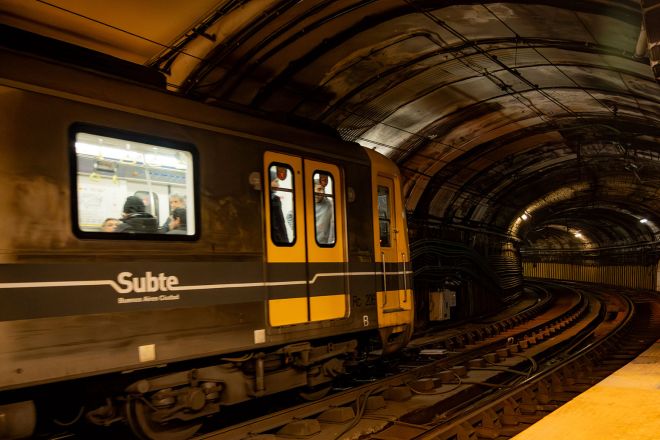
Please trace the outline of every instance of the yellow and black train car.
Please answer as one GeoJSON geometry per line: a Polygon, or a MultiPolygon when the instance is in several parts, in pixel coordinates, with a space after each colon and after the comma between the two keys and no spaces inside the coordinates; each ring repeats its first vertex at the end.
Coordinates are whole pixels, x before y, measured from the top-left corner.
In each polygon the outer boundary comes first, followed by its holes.
{"type": "Polygon", "coordinates": [[[343,361],[355,353],[363,332],[380,333],[384,352],[398,349],[411,334],[413,315],[410,262],[398,167],[383,156],[337,138],[184,99],[157,88],[3,49],[0,53],[0,143],[2,150],[0,167],[0,409],[9,439],[30,436],[34,429],[35,401],[47,390],[48,399],[61,409],[78,394],[72,379],[120,377],[129,383],[96,409],[86,408],[86,420],[102,425],[125,419],[139,436],[150,439],[165,430],[184,438],[197,430],[199,418],[217,412],[223,406],[296,387],[315,393],[343,370],[343,361]]]}

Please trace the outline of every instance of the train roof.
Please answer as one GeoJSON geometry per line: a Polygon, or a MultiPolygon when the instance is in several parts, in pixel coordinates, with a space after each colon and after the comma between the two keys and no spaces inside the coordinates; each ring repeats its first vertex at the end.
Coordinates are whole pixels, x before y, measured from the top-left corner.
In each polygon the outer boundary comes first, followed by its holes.
{"type": "MultiPolygon", "coordinates": [[[[242,108],[224,108],[177,95],[164,89],[159,79],[145,68],[92,51],[67,44],[64,52],[58,52],[61,48],[50,45],[54,41],[43,37],[26,35],[28,39],[17,45],[4,44],[0,49],[0,81],[15,87],[117,110],[138,113],[142,115],[180,124],[274,144],[307,153],[313,152],[368,164],[368,159],[361,145],[341,140],[335,131],[317,122],[264,113],[242,108]],[[42,40],[47,44],[36,50],[42,40]],[[52,52],[60,55],[51,56],[52,52]]],[[[0,35],[6,36],[15,32],[6,26],[0,26],[0,35]]]]}

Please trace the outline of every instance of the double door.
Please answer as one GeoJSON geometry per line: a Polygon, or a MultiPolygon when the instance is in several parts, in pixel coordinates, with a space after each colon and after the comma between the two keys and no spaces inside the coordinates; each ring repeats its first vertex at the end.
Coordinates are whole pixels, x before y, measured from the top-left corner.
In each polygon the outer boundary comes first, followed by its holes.
{"type": "Polygon", "coordinates": [[[271,326],[284,326],[346,317],[348,312],[348,284],[345,269],[345,240],[342,178],[338,167],[332,164],[310,160],[274,152],[266,152],[264,156],[265,218],[265,229],[267,261],[266,268],[269,322],[271,326]]]}

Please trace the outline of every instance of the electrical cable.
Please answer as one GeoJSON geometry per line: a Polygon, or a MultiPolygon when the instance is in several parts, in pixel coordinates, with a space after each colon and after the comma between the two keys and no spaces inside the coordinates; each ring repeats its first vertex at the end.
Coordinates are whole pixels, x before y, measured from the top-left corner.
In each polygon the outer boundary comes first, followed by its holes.
{"type": "Polygon", "coordinates": [[[334,438],[334,440],[340,440],[344,434],[357,425],[362,418],[366,409],[368,398],[374,393],[383,389],[379,387],[375,387],[367,391],[361,395],[357,397],[356,402],[356,414],[350,424],[346,427],[338,434],[334,438]],[[361,402],[361,398],[363,398],[362,404],[361,402]]]}
{"type": "MultiPolygon", "coordinates": [[[[35,0],[38,2],[70,14],[90,21],[140,39],[159,46],[166,49],[174,49],[173,47],[134,33],[121,28],[90,17],[73,11],[71,10],[43,0],[35,0]]],[[[203,59],[191,54],[185,52],[181,50],[180,53],[203,62],[203,59]]]]}
{"type": "Polygon", "coordinates": [[[220,358],[220,360],[228,362],[234,362],[236,363],[245,362],[253,358],[254,357],[254,353],[250,353],[240,358],[220,358]]]}

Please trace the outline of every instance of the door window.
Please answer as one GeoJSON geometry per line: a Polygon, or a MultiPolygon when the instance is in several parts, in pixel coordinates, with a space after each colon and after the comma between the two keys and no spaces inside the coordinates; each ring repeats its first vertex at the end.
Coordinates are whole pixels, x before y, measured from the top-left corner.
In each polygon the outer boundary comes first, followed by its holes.
{"type": "Polygon", "coordinates": [[[384,186],[378,186],[378,208],[380,247],[391,247],[391,220],[390,195],[389,188],[384,186]]]}
{"type": "Polygon", "coordinates": [[[335,203],[333,178],[331,173],[315,171],[313,175],[314,207],[315,231],[316,242],[319,246],[326,247],[330,247],[334,246],[336,239],[335,216],[335,203]]]}
{"type": "Polygon", "coordinates": [[[274,244],[278,246],[291,246],[296,242],[295,225],[296,221],[295,214],[295,196],[293,178],[293,171],[289,165],[278,163],[272,163],[269,167],[270,209],[270,220],[271,238],[274,244]]]}

